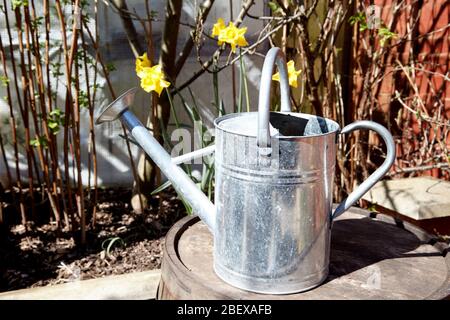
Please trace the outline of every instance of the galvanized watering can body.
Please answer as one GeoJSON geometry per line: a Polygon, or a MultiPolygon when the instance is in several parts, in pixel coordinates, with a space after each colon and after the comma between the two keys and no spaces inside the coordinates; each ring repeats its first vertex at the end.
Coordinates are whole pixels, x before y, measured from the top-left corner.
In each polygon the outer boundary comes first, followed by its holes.
{"type": "Polygon", "coordinates": [[[394,142],[389,132],[381,125],[368,121],[355,122],[341,130],[336,122],[316,116],[290,112],[289,93],[286,65],[281,51],[274,47],[267,54],[262,73],[258,111],[226,115],[215,120],[215,147],[197,151],[191,154],[172,159],[128,109],[130,93],[124,95],[106,109],[96,122],[103,122],[120,118],[140,145],[146,151],[172,183],[175,188],[190,204],[214,234],[214,267],[216,274],[226,282],[239,288],[260,293],[285,294],[307,290],[322,283],[328,274],[331,226],[333,219],[345,211],[375,184],[389,169],[395,159],[394,142]],[[358,129],[373,129],[385,140],[387,148],[386,161],[377,170],[342,202],[333,213],[332,208],[332,196],[335,167],[337,135],[358,129]],[[215,206],[211,203],[177,165],[181,161],[204,155],[215,150],[215,206]],[[281,112],[269,112],[271,78],[275,63],[280,71],[281,85],[281,112]]]}
{"type": "MultiPolygon", "coordinates": [[[[272,137],[271,155],[260,154],[256,136],[241,131],[235,133],[228,127],[235,127],[237,123],[257,123],[257,112],[243,115],[231,115],[216,120],[216,148],[224,152],[216,152],[215,159],[216,182],[215,194],[216,216],[216,229],[214,241],[214,267],[216,272],[223,280],[238,287],[253,291],[271,293],[288,293],[307,289],[320,283],[327,276],[328,266],[332,197],[332,189],[335,165],[337,132],[309,137],[272,137]]],[[[314,117],[305,115],[284,113],[273,113],[270,118],[293,118],[303,121],[315,121],[314,117]]]]}

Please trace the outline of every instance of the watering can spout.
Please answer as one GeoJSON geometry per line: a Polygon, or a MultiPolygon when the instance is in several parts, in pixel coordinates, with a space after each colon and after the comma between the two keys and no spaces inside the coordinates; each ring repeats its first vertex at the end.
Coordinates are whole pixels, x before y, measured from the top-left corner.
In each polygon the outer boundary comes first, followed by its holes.
{"type": "MultiPolygon", "coordinates": [[[[118,98],[110,104],[101,112],[96,121],[96,124],[113,121],[119,119],[129,131],[133,137],[141,147],[145,151],[171,182],[176,191],[192,206],[193,210],[209,228],[213,233],[215,226],[215,209],[214,205],[181,168],[177,164],[153,136],[149,132],[145,127],[128,108],[133,102],[137,88],[132,88],[124,93],[118,98]]],[[[206,151],[202,152],[194,152],[198,155],[203,155],[214,151],[214,147],[208,147],[206,151]]]]}

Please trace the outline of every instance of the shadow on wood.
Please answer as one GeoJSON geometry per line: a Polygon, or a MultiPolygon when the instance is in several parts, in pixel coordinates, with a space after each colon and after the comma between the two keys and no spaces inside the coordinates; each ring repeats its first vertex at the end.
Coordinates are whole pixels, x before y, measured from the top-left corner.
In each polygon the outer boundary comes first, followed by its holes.
{"type": "Polygon", "coordinates": [[[297,300],[312,299],[443,299],[450,296],[450,255],[446,254],[448,249],[446,244],[435,243],[435,239],[423,231],[407,223],[399,227],[393,218],[383,215],[372,218],[369,211],[356,208],[352,208],[336,220],[333,226],[331,242],[330,271],[328,278],[322,285],[303,293],[284,295],[266,295],[240,290],[225,283],[217,277],[213,270],[213,238],[206,226],[195,217],[187,217],[179,221],[169,232],[166,238],[161,277],[156,299],[293,299],[297,300]]]}

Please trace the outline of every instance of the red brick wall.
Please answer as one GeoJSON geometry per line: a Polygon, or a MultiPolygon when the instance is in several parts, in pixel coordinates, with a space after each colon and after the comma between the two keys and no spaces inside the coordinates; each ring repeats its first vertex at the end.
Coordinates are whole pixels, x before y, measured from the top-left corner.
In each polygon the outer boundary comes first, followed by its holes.
{"type": "MultiPolygon", "coordinates": [[[[363,2],[366,5],[374,4],[381,8],[381,20],[399,36],[390,44],[395,44],[383,55],[380,70],[381,74],[379,83],[372,88],[371,94],[375,101],[371,118],[387,125],[396,136],[398,157],[395,169],[428,165],[438,162],[445,162],[446,148],[450,148],[450,137],[445,126],[435,124],[437,120],[444,122],[450,120],[450,81],[449,66],[450,62],[449,51],[450,29],[450,1],[441,0],[429,1],[406,0],[394,16],[395,6],[402,1],[384,0],[365,1],[361,0],[356,10],[361,11],[363,2]],[[394,99],[395,90],[400,92],[408,106],[415,110],[419,109],[424,118],[431,117],[432,122],[422,120],[413,112],[409,111],[394,99]],[[398,65],[397,60],[407,67],[415,66],[415,73],[408,78],[398,65]],[[419,96],[424,104],[414,104],[414,96],[419,96]]],[[[366,103],[362,93],[364,76],[373,70],[368,67],[366,49],[363,45],[363,39],[375,50],[381,50],[378,40],[374,39],[374,31],[359,32],[355,27],[356,39],[353,45],[353,64],[352,99],[351,106],[354,111],[354,117],[358,118],[357,110],[360,105],[366,103]]],[[[425,171],[415,172],[414,175],[429,175],[449,178],[448,170],[433,169],[425,171]]]]}

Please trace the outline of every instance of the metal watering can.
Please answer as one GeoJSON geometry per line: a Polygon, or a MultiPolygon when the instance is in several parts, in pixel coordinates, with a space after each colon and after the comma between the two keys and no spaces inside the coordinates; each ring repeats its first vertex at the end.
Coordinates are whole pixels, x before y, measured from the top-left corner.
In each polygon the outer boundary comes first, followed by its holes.
{"type": "Polygon", "coordinates": [[[291,112],[289,86],[285,58],[279,48],[272,48],[265,58],[260,87],[258,112],[228,114],[215,120],[215,146],[204,148],[176,158],[172,158],[127,107],[132,104],[136,88],[129,90],[108,106],[97,119],[96,124],[119,119],[125,125],[135,139],[171,182],[176,191],[188,202],[214,235],[214,270],[221,279],[235,287],[254,292],[272,294],[285,294],[305,291],[322,283],[328,276],[331,221],[348,209],[380,179],[384,176],[394,162],[395,156],[394,141],[388,130],[379,124],[369,121],[361,121],[350,124],[341,130],[337,122],[317,116],[291,112]],[[383,139],[387,147],[386,161],[376,171],[332,211],[332,192],[335,167],[337,136],[359,129],[375,130],[383,139]],[[177,164],[208,154],[215,152],[215,204],[211,203],[177,164]],[[280,73],[281,85],[281,112],[270,112],[270,89],[275,63],[280,73]]]}

